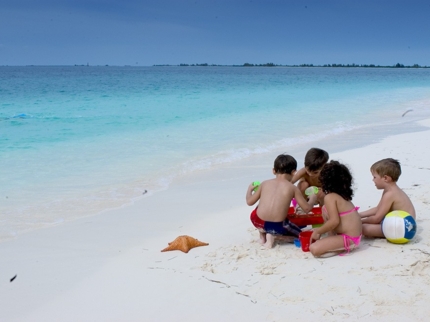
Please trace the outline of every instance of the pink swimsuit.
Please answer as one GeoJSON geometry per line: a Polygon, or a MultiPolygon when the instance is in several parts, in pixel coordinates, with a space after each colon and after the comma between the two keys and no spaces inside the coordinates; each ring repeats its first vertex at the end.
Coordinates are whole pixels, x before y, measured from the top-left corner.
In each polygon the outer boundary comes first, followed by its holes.
{"type": "MultiPolygon", "coordinates": [[[[343,216],[358,210],[360,207],[355,207],[351,209],[351,210],[339,213],[339,216],[343,216]]],[[[325,210],[325,207],[324,208],[325,210]]]]}
{"type": "MultiPolygon", "coordinates": [[[[345,253],[341,254],[338,255],[343,256],[350,253],[350,244],[349,242],[350,240],[358,247],[360,243],[362,235],[360,234],[359,236],[353,237],[350,236],[345,234],[340,234],[343,238],[344,243],[344,247],[346,251],[345,253]]],[[[339,216],[344,216],[358,210],[359,208],[360,207],[355,207],[351,209],[351,210],[339,213],[339,216]]],[[[324,208],[323,210],[327,213],[325,206],[322,207],[324,208]]]]}

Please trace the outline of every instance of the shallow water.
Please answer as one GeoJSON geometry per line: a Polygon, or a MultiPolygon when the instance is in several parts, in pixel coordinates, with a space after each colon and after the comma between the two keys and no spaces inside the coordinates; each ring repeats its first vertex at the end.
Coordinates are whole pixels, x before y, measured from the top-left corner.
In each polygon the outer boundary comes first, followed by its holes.
{"type": "Polygon", "coordinates": [[[381,134],[366,130],[380,123],[387,129],[414,127],[403,123],[428,117],[430,113],[430,69],[310,68],[174,67],[0,67],[0,173],[3,183],[0,187],[0,197],[3,201],[0,206],[0,239],[9,238],[24,231],[58,223],[129,203],[136,199],[166,188],[176,177],[270,152],[278,154],[298,146],[309,146],[323,139],[357,145],[365,132],[367,142],[381,134]],[[400,117],[407,109],[414,109],[404,117],[400,117]]]}

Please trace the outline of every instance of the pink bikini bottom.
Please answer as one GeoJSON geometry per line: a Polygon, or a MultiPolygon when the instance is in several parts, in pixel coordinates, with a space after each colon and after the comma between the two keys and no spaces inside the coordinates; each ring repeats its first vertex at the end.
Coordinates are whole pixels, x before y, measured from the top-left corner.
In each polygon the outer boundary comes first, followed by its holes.
{"type": "Polygon", "coordinates": [[[350,240],[353,242],[356,247],[358,247],[360,243],[362,235],[360,233],[360,235],[356,237],[352,237],[348,235],[344,234],[339,234],[342,236],[343,236],[344,243],[344,247],[346,251],[345,253],[340,254],[340,256],[343,256],[350,253],[350,240]]]}

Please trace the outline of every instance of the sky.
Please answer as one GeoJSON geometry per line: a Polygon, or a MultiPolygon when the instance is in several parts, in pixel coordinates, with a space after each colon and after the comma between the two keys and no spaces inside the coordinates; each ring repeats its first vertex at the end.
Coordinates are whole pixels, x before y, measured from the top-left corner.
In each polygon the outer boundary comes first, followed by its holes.
{"type": "Polygon", "coordinates": [[[0,65],[117,65],[150,66],[160,64],[213,64],[228,65],[249,63],[258,64],[271,63],[283,65],[302,64],[362,64],[393,65],[397,63],[408,65],[417,64],[430,66],[430,1],[425,0],[194,0],[0,0],[0,65]]]}

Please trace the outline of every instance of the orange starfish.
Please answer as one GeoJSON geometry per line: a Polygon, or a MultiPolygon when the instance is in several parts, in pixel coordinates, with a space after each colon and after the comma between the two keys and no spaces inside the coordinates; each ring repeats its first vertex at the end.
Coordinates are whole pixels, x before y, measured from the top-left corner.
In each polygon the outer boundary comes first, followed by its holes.
{"type": "Polygon", "coordinates": [[[185,253],[188,253],[190,249],[195,248],[193,247],[206,246],[210,244],[206,243],[205,243],[198,240],[192,237],[185,235],[176,238],[173,242],[169,243],[168,242],[169,246],[160,251],[162,252],[175,250],[179,250],[185,253]]]}

